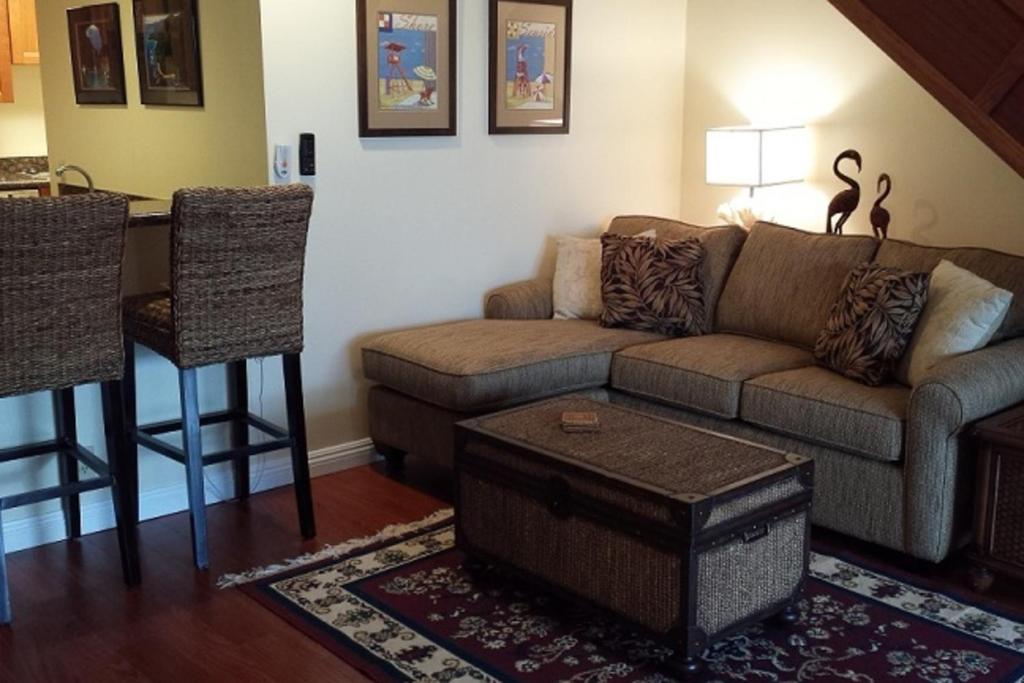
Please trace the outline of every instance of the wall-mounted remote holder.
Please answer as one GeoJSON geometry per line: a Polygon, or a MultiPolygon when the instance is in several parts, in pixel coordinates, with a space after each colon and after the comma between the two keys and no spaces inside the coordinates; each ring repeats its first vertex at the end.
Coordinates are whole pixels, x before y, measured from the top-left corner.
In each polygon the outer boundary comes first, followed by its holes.
{"type": "Polygon", "coordinates": [[[273,176],[276,184],[286,184],[291,182],[291,145],[277,144],[275,148],[273,167],[273,176]]]}

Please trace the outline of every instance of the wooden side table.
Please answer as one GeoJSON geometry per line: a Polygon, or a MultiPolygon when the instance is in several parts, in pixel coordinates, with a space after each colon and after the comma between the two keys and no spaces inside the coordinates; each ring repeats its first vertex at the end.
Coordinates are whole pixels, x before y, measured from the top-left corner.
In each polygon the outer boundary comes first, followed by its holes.
{"type": "Polygon", "coordinates": [[[993,572],[1024,580],[1024,404],[979,422],[973,432],[979,443],[978,451],[974,535],[974,545],[970,554],[973,564],[971,571],[971,585],[982,593],[990,588],[995,577],[993,572]]]}

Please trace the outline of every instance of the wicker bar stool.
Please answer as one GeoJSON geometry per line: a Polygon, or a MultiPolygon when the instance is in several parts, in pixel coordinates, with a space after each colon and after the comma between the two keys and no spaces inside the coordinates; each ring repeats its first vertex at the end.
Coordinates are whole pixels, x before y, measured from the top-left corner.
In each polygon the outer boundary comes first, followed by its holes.
{"type": "Polygon", "coordinates": [[[245,498],[249,492],[249,457],[277,450],[290,449],[301,532],[306,539],[315,536],[301,380],[300,353],[303,346],[302,288],[306,239],[313,195],[306,185],[243,189],[181,189],[173,198],[171,237],[171,290],[127,298],[124,304],[125,340],[125,395],[127,428],[130,435],[126,459],[133,482],[132,514],[137,515],[137,446],[142,446],[185,465],[195,565],[202,570],[209,566],[206,523],[203,466],[233,461],[236,498],[245,498]],[[133,344],[137,342],[168,358],[178,369],[182,419],[137,427],[133,344]],[[282,355],[288,420],[287,431],[249,412],[246,359],[282,355]],[[228,364],[228,409],[200,415],[198,403],[197,367],[221,363],[228,364]],[[225,422],[231,425],[231,449],[222,452],[203,454],[199,428],[225,422]],[[181,430],[183,448],[175,448],[156,436],[181,430]],[[249,444],[249,427],[265,433],[271,440],[258,444],[249,444]]]}
{"type": "MultiPolygon", "coordinates": [[[[123,574],[128,585],[138,583],[140,576],[134,524],[124,508],[129,499],[122,470],[125,437],[121,387],[122,361],[122,326],[120,312],[121,272],[128,208],[126,197],[109,194],[94,194],[59,198],[0,199],[0,398],[45,391],[52,392],[56,436],[53,440],[0,450],[0,463],[50,454],[58,454],[60,485],[0,498],[0,513],[13,508],[59,498],[62,502],[68,537],[81,536],[79,495],[88,491],[111,487],[123,574]],[[81,445],[77,437],[74,386],[100,382],[108,459],[106,463],[81,445]],[[79,464],[97,476],[79,481],[79,464]]],[[[0,624],[10,623],[11,611],[0,517],[0,624]]]]}

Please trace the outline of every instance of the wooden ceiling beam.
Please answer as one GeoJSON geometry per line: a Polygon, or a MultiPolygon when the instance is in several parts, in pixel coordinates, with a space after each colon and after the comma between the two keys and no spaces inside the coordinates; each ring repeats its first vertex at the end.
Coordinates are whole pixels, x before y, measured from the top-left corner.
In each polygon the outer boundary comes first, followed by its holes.
{"type": "Polygon", "coordinates": [[[1024,40],[1021,40],[1014,48],[993,74],[974,98],[974,102],[983,112],[990,113],[994,111],[1024,75],[1024,40]]]}
{"type": "MultiPolygon", "coordinates": [[[[984,110],[945,76],[860,0],[828,0],[832,5],[858,28],[1020,175],[1024,178],[1024,143],[1016,139],[992,118],[989,111],[984,110]]],[[[1007,91],[999,98],[1000,102],[1015,84],[1005,85],[1002,79],[992,86],[993,93],[1005,86],[1007,91]]],[[[1008,0],[1014,4],[1024,6],[1024,0],[1008,0]]]]}
{"type": "Polygon", "coordinates": [[[1016,13],[1021,19],[1024,19],[1024,0],[1002,0],[1003,4],[1012,11],[1016,13]]]}

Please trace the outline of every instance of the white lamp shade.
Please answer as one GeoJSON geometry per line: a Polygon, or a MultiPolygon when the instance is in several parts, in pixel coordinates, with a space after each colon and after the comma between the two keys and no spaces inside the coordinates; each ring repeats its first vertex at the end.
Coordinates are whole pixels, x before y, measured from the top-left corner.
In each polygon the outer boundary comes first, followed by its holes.
{"type": "Polygon", "coordinates": [[[708,130],[706,140],[707,147],[706,156],[706,183],[711,185],[741,186],[752,187],[760,185],[760,132],[756,130],[719,128],[708,130]]]}
{"type": "Polygon", "coordinates": [[[800,127],[761,130],[762,149],[761,166],[761,185],[772,185],[802,181],[805,177],[808,154],[808,142],[807,129],[800,127]]]}
{"type": "Polygon", "coordinates": [[[748,127],[744,128],[717,128],[707,130],[706,175],[706,184],[747,187],[759,187],[803,181],[806,169],[808,148],[806,129],[802,127],[793,127],[766,129],[748,127]]]}

